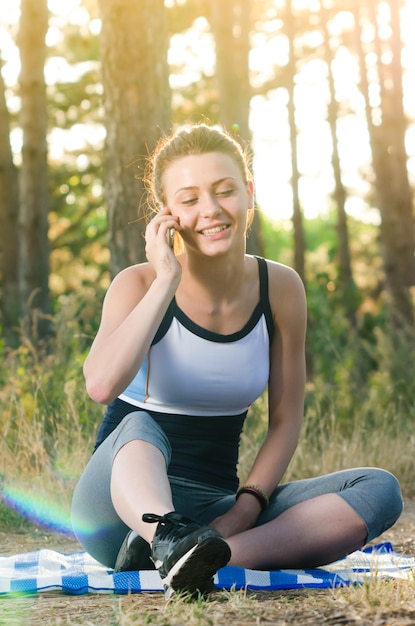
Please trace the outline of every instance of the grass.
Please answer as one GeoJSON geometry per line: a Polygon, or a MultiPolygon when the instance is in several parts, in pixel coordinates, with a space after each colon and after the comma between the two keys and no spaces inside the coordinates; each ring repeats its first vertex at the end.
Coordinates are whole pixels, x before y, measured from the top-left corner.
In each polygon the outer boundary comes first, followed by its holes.
{"type": "Polygon", "coordinates": [[[61,595],[41,594],[35,597],[3,598],[0,604],[0,623],[9,626],[38,626],[46,624],[125,626],[222,626],[227,623],[236,626],[275,624],[282,626],[319,626],[323,624],[343,626],[396,626],[413,625],[415,618],[415,602],[413,584],[401,581],[379,581],[375,579],[362,585],[334,590],[303,590],[271,592],[230,591],[215,593],[210,599],[191,603],[180,596],[167,603],[162,602],[159,594],[143,594],[127,596],[95,596],[65,597],[61,595]]]}
{"type": "Polygon", "coordinates": [[[380,586],[373,585],[326,591],[256,593],[238,592],[217,593],[211,600],[191,604],[179,598],[166,604],[160,600],[160,595],[152,594],[119,597],[93,596],[67,598],[52,594],[29,598],[2,599],[0,606],[0,623],[9,626],[38,626],[46,624],[125,626],[217,626],[227,624],[238,626],[276,624],[280,626],[318,626],[322,624],[371,626],[394,626],[413,625],[415,616],[413,586],[384,582],[380,586]]]}

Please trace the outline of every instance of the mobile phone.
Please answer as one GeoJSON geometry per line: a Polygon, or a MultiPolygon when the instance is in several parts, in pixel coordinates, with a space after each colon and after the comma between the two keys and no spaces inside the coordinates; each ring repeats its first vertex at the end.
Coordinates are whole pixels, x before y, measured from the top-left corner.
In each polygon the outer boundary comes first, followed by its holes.
{"type": "Polygon", "coordinates": [[[174,241],[175,229],[173,228],[169,228],[167,232],[167,242],[169,246],[173,251],[174,248],[174,241]]]}

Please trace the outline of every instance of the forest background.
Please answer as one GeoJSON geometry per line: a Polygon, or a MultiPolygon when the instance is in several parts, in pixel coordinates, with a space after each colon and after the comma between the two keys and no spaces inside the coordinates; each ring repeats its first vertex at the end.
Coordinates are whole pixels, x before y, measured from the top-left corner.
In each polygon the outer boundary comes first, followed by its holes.
{"type": "MultiPolygon", "coordinates": [[[[68,531],[68,506],[71,490],[89,454],[102,410],[86,398],[81,366],[98,325],[103,296],[112,276],[129,264],[145,260],[143,234],[147,216],[146,191],[141,179],[146,159],[160,136],[186,122],[218,123],[251,147],[257,191],[257,215],[248,239],[248,251],[294,266],[306,285],[309,310],[307,393],[302,441],[285,478],[303,477],[352,465],[380,465],[396,473],[407,496],[414,496],[414,323],[415,241],[413,191],[415,176],[414,7],[410,0],[70,0],[4,0],[0,9],[0,276],[1,301],[0,380],[0,472],[2,479],[2,518],[7,522],[11,507],[68,531]]],[[[241,475],[266,429],[264,397],[252,408],[242,443],[241,475]]]]}

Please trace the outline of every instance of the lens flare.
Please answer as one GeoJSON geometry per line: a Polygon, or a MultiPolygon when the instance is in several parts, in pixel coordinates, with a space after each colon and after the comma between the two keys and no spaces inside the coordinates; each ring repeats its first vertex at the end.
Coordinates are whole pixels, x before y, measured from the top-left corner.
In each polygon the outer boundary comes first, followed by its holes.
{"type": "Polygon", "coordinates": [[[3,485],[1,496],[1,500],[3,504],[23,517],[31,522],[54,532],[69,536],[73,536],[73,532],[69,512],[57,501],[59,497],[55,501],[35,493],[30,493],[24,488],[17,486],[11,486],[3,485]]]}

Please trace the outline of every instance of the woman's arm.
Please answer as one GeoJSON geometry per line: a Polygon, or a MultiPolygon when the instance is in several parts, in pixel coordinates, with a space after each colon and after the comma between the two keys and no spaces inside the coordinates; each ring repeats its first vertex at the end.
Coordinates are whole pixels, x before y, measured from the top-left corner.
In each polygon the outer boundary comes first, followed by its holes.
{"type": "Polygon", "coordinates": [[[146,231],[146,252],[149,263],[132,266],[120,272],[111,284],[104,301],[100,326],[88,356],[84,364],[84,373],[88,393],[94,401],[105,404],[109,403],[125,390],[138,371],[150,347],[153,338],[174,295],[181,278],[181,266],[168,244],[166,236],[168,228],[179,227],[175,219],[165,209],[150,223],[146,231]]]}
{"type": "MultiPolygon", "coordinates": [[[[259,487],[269,496],[279,484],[296,449],[302,421],[304,408],[305,360],[306,304],[303,283],[299,277],[293,270],[275,263],[268,262],[269,278],[269,295],[274,318],[274,335],[270,355],[270,374],[268,387],[269,421],[268,431],[245,482],[259,487]]],[[[246,530],[254,524],[261,510],[260,503],[250,494],[241,494],[233,508],[225,515],[213,522],[214,527],[227,536],[246,530]]]]}
{"type": "Polygon", "coordinates": [[[284,474],[296,448],[303,417],[304,404],[305,370],[306,303],[303,284],[298,275],[288,268],[279,268],[268,262],[270,278],[270,298],[274,316],[274,335],[270,357],[270,375],[268,389],[269,429],[246,482],[258,485],[269,495],[273,492],[284,474]]]}

